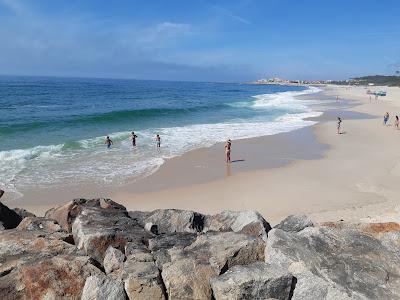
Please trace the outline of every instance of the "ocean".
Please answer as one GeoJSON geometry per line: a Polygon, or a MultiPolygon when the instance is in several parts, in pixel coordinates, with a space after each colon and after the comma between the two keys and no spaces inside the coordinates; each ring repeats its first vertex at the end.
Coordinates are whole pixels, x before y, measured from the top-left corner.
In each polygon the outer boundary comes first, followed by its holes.
{"type": "Polygon", "coordinates": [[[270,135],[293,130],[314,124],[305,118],[321,115],[312,109],[313,100],[298,100],[294,96],[315,93],[318,89],[295,86],[253,85],[235,83],[185,82],[67,78],[21,77],[0,77],[0,187],[16,197],[22,196],[21,191],[31,188],[88,183],[102,185],[119,185],[139,179],[156,171],[167,159],[197,148],[207,147],[222,141],[270,135]],[[137,134],[137,147],[132,147],[130,137],[131,130],[137,134]],[[107,134],[115,143],[109,150],[104,143],[107,134]],[[157,149],[155,139],[156,133],[161,135],[161,149],[157,149]]]}

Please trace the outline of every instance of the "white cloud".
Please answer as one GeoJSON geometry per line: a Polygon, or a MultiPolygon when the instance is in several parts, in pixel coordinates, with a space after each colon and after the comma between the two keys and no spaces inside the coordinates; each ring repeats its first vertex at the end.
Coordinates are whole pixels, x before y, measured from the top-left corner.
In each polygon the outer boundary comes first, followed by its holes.
{"type": "Polygon", "coordinates": [[[220,6],[214,5],[213,8],[218,11],[224,15],[229,17],[239,22],[247,25],[251,25],[251,22],[248,20],[237,15],[231,11],[225,8],[220,6]]]}

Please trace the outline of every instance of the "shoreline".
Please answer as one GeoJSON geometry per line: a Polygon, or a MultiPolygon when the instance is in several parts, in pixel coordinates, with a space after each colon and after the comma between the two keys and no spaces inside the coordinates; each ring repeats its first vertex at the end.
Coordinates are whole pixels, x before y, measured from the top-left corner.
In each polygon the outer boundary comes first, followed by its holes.
{"type": "MultiPolygon", "coordinates": [[[[360,94],[360,88],[347,88],[328,86],[321,93],[331,99],[338,94],[350,102],[344,107],[327,109],[315,125],[286,133],[269,136],[234,141],[233,159],[239,161],[232,164],[233,175],[228,176],[223,161],[223,152],[219,150],[221,143],[208,148],[196,149],[181,156],[170,159],[155,173],[137,182],[118,188],[118,192],[112,191],[108,194],[101,190],[93,191],[82,190],[78,197],[108,197],[121,203],[131,210],[152,210],[158,208],[181,208],[210,213],[225,209],[252,209],[260,211],[264,216],[273,222],[290,213],[305,213],[317,220],[337,220],[340,211],[349,220],[371,217],[371,210],[375,211],[375,217],[384,210],[370,205],[388,204],[388,199],[381,199],[360,184],[358,191],[345,185],[345,189],[336,180],[334,174],[327,174],[335,180],[327,182],[324,178],[323,164],[332,167],[332,155],[337,151],[335,133],[334,115],[340,112],[347,114],[344,123],[344,128],[350,125],[352,131],[364,123],[374,124],[379,122],[363,114],[381,115],[366,102],[366,95],[360,94]],[[276,156],[266,160],[264,155],[258,165],[252,161],[253,156],[264,152],[256,149],[266,149],[279,154],[294,155],[289,159],[277,161],[276,156]],[[208,169],[198,163],[208,159],[208,169]],[[299,198],[299,207],[290,199],[299,198]],[[305,148],[296,151],[298,146],[305,146],[304,140],[308,144],[305,148]],[[249,151],[241,152],[244,143],[249,151]],[[242,161],[243,153],[250,155],[242,161]],[[296,150],[283,153],[282,149],[296,150]],[[181,175],[181,179],[176,181],[177,173],[181,175]],[[317,150],[309,154],[308,149],[317,150]],[[195,172],[195,176],[184,176],[195,172]],[[275,199],[280,199],[278,206],[275,199]],[[239,151],[240,157],[235,156],[239,151]],[[317,200],[324,197],[328,199],[317,200]],[[275,149],[271,145],[276,145],[275,149]]],[[[47,208],[74,198],[69,192],[67,199],[62,199],[60,193],[50,196],[57,201],[42,198],[40,193],[31,197],[44,200],[36,205],[30,201],[11,201],[6,204],[13,206],[20,206],[42,215],[47,208]]],[[[345,141],[353,134],[340,135],[345,141]]]]}

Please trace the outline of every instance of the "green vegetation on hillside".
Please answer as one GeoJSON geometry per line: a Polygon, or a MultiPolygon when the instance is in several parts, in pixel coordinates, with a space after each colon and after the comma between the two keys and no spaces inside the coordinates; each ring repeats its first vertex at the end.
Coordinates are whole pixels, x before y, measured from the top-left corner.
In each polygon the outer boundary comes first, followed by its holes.
{"type": "Polygon", "coordinates": [[[353,78],[349,80],[343,81],[336,81],[332,82],[333,84],[346,85],[367,85],[371,83],[371,84],[383,86],[400,86],[400,76],[389,76],[379,75],[375,75],[373,76],[366,76],[353,78]]]}

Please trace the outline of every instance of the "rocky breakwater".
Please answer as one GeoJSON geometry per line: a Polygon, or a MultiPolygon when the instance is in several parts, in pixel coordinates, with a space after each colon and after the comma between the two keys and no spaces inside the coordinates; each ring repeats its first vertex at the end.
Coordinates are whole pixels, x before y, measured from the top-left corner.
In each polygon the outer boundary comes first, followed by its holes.
{"type": "Polygon", "coordinates": [[[49,210],[44,217],[37,217],[23,210],[13,209],[0,205],[0,221],[3,225],[0,231],[0,299],[400,299],[400,225],[396,223],[348,224],[344,222],[313,224],[306,216],[290,216],[273,228],[255,211],[232,212],[226,211],[213,215],[204,215],[196,212],[170,209],[149,212],[127,211],[123,206],[108,199],[76,199],[64,205],[49,210]]]}

